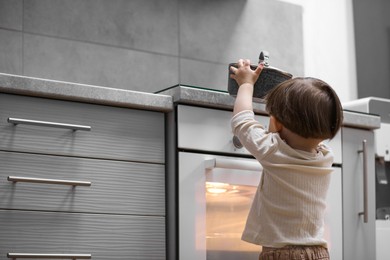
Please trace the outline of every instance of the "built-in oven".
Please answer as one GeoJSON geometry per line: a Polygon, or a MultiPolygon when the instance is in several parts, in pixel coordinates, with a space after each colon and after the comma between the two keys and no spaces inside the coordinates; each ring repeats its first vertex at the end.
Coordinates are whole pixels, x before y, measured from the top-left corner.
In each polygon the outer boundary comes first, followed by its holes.
{"type": "MultiPolygon", "coordinates": [[[[168,216],[171,220],[168,229],[168,245],[171,251],[169,259],[192,260],[204,260],[257,259],[261,250],[261,246],[251,244],[241,240],[241,236],[251,204],[257,188],[262,172],[262,168],[259,162],[252,157],[246,149],[242,148],[238,140],[232,136],[230,124],[231,111],[184,105],[177,105],[174,119],[176,126],[174,137],[175,141],[175,167],[169,168],[176,173],[171,175],[170,186],[172,190],[168,197],[177,201],[168,216]],[[171,194],[175,189],[175,195],[171,194]]],[[[331,180],[331,189],[328,194],[328,203],[326,220],[325,237],[329,243],[332,259],[342,259],[342,221],[341,168],[337,166],[331,180]]],[[[269,118],[265,115],[257,115],[256,119],[267,127],[269,118]]],[[[334,142],[340,143],[337,137],[334,142]]]]}
{"type": "Polygon", "coordinates": [[[259,246],[244,242],[240,239],[251,204],[261,173],[261,168],[258,162],[252,159],[233,158],[208,154],[179,152],[179,233],[180,259],[205,259],[209,260],[226,259],[256,259],[261,250],[259,246]]]}

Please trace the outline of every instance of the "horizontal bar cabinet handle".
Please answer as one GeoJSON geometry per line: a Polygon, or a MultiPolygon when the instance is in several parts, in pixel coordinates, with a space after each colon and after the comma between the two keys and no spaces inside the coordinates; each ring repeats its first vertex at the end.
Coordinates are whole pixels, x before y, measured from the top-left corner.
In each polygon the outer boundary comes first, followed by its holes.
{"type": "Polygon", "coordinates": [[[91,186],[92,183],[87,181],[77,181],[53,179],[37,178],[24,177],[12,176],[8,176],[7,180],[9,181],[16,182],[26,182],[35,183],[54,184],[64,185],[79,186],[91,186]]]}
{"type": "Polygon", "coordinates": [[[26,119],[16,118],[8,118],[8,123],[11,123],[16,125],[18,124],[22,124],[40,126],[58,128],[66,129],[87,131],[91,131],[91,126],[82,125],[70,124],[58,123],[54,122],[42,121],[26,119]]]}
{"type": "Polygon", "coordinates": [[[206,159],[205,162],[205,168],[208,169],[218,168],[231,169],[241,170],[256,171],[262,171],[262,167],[260,163],[256,160],[248,161],[239,160],[235,159],[226,159],[214,158],[212,159],[206,159]]]}
{"type": "Polygon", "coordinates": [[[50,254],[30,253],[7,253],[7,258],[14,258],[12,259],[19,258],[39,258],[62,259],[91,259],[93,255],[89,254],[50,254]]]}

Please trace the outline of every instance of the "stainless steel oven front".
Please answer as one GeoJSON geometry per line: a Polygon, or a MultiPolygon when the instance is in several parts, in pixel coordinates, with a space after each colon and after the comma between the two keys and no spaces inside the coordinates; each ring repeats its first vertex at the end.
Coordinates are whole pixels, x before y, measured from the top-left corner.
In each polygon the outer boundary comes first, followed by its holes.
{"type": "MultiPolygon", "coordinates": [[[[168,211],[168,230],[168,259],[193,260],[202,260],[257,259],[262,247],[241,241],[241,236],[252,201],[262,173],[262,167],[233,137],[230,126],[231,111],[183,105],[177,105],[175,116],[176,127],[174,136],[175,142],[173,155],[176,166],[167,169],[171,172],[171,179],[168,184],[168,211]],[[170,205],[170,200],[176,202],[174,206],[170,205]],[[171,190],[175,190],[174,196],[171,190]]],[[[342,259],[341,173],[341,169],[335,168],[335,174],[332,179],[331,188],[328,198],[331,212],[327,213],[325,236],[330,243],[332,259],[342,259]]],[[[268,121],[268,116],[256,116],[257,119],[267,127],[268,121]]]]}

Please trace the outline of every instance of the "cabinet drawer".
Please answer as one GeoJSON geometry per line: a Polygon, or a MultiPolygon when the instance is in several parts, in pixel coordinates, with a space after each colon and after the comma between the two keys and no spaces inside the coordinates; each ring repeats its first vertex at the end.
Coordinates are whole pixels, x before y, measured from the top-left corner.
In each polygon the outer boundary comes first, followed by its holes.
{"type": "Polygon", "coordinates": [[[77,212],[106,213],[148,215],[165,215],[165,188],[164,165],[117,161],[55,156],[8,152],[0,152],[0,208],[7,209],[18,209],[77,212]],[[72,185],[6,181],[8,176],[56,180],[64,180],[80,182],[91,182],[91,186],[76,186],[72,185]]]}
{"type": "Polygon", "coordinates": [[[0,149],[3,150],[62,155],[148,162],[164,163],[164,114],[158,112],[137,110],[131,109],[57,100],[5,94],[0,94],[0,149]],[[50,126],[8,123],[8,118],[31,120],[62,124],[61,128],[50,126]],[[74,125],[91,126],[90,131],[68,129],[69,124],[74,125]]]}
{"type": "Polygon", "coordinates": [[[61,213],[0,210],[0,260],[9,260],[6,253],[13,253],[90,254],[94,260],[133,259],[165,259],[165,217],[95,214],[61,213]]]}
{"type": "MultiPolygon", "coordinates": [[[[177,109],[178,141],[178,148],[191,149],[215,152],[238,154],[251,154],[244,148],[236,148],[233,141],[233,135],[230,124],[233,113],[229,111],[220,110],[200,107],[196,107],[183,105],[179,105],[177,109]]],[[[266,116],[260,116],[256,115],[256,120],[263,124],[266,129],[268,129],[269,118],[266,116]]]]}

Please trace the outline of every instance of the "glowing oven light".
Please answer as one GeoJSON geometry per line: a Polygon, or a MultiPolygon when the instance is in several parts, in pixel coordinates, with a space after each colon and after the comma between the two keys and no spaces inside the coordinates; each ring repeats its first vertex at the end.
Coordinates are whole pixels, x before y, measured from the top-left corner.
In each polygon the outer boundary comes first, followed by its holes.
{"type": "Polygon", "coordinates": [[[213,194],[217,194],[226,193],[228,190],[230,185],[226,183],[214,182],[206,182],[206,188],[207,192],[213,194]]]}

